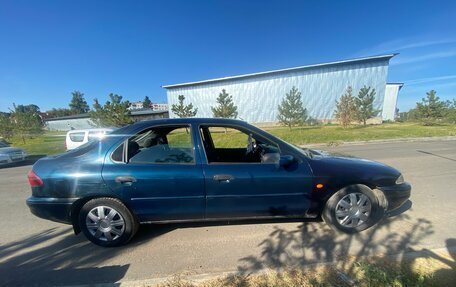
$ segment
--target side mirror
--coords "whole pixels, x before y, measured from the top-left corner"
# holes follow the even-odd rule
[[[284,156],[280,156],[279,165],[283,167],[287,167],[288,166],[294,161],[294,157],[290,155],[282,155]]]

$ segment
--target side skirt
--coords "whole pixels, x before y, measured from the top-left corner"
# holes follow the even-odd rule
[[[235,221],[256,220],[279,219],[313,219],[318,217],[318,214],[313,214],[307,213],[303,215],[291,216],[264,216],[246,217],[224,218],[216,218],[194,219],[172,220],[147,221],[139,222],[142,224],[158,224],[179,223],[202,222],[212,222]]]

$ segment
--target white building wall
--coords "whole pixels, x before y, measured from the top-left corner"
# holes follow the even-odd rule
[[[376,59],[371,61],[314,67],[310,68],[242,78],[223,80],[215,82],[203,83],[173,87],[167,87],[168,106],[178,103],[178,95],[184,95],[186,104],[191,102],[198,110],[197,117],[213,117],[211,107],[216,105],[216,98],[223,88],[231,95],[238,108],[238,118],[253,123],[277,122],[277,108],[285,95],[294,85],[302,94],[303,103],[310,116],[321,120],[332,119],[335,108],[335,101],[340,98],[348,86],[352,86],[354,95],[365,85],[376,89],[376,93],[374,105],[376,109],[382,110],[384,102],[385,91],[389,59]],[[175,117],[171,110],[170,117]]]
[[[394,121],[395,119],[396,110],[398,93],[401,88],[403,84],[388,84],[387,83],[386,88],[383,106],[382,115],[383,120],[387,120]]]

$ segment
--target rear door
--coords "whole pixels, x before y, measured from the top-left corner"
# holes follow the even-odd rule
[[[193,130],[190,125],[167,125],[147,128],[133,136],[114,150],[111,157],[103,167],[103,177],[107,183],[116,193],[121,194],[123,198],[129,199],[129,205],[139,217],[141,221],[200,219],[204,217],[205,200],[203,172],[199,163],[199,157],[195,154]]]

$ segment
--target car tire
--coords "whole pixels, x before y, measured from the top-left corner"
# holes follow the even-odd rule
[[[83,205],[79,213],[79,226],[86,237],[95,244],[105,247],[115,247],[128,243],[138,230],[139,223],[126,206],[120,201],[114,198],[96,198],[89,201]]]
[[[362,231],[378,223],[383,217],[385,213],[385,208],[382,206],[381,201],[376,195],[368,186],[358,184],[354,185],[348,186],[338,191],[330,197],[326,204],[322,214],[323,220],[335,229],[347,233],[354,233]]]

